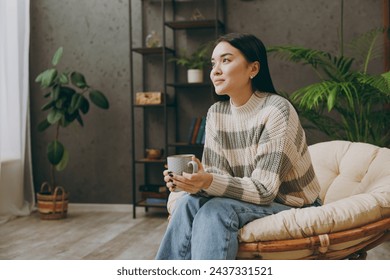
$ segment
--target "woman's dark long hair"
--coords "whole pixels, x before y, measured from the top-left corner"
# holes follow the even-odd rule
[[[226,42],[228,43],[240,51],[244,56],[248,62],[253,62],[258,61],[260,64],[260,70],[258,74],[252,79],[252,86],[253,90],[262,91],[260,92],[276,93],[269,71],[268,64],[266,49],[262,41],[255,36],[250,34],[236,33],[228,33],[230,34],[223,35],[216,40],[214,47],[221,42]],[[214,99],[217,101],[228,100],[230,96],[224,95],[217,95],[214,91]]]

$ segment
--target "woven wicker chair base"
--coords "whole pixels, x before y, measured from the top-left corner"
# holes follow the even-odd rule
[[[390,217],[379,221],[362,226],[358,228],[343,231],[304,238],[284,240],[268,241],[248,243],[240,242],[237,259],[330,259],[366,259],[367,251],[390,239]]]

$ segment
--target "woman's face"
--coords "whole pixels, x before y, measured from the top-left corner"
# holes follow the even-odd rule
[[[214,49],[211,57],[212,69],[210,73],[210,77],[215,88],[215,92],[219,95],[227,94],[232,98],[237,97],[246,92],[252,93],[251,76],[255,76],[258,71],[258,62],[249,63],[240,51],[227,42],[220,42]]]

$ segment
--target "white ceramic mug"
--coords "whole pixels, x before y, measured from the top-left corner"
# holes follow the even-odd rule
[[[176,174],[181,175],[184,173],[182,172],[191,173],[197,173],[198,171],[198,164],[194,161],[192,160],[193,154],[180,154],[176,155],[168,156],[167,159],[168,170],[171,171]],[[181,190],[177,188],[173,191],[178,192],[176,191],[181,191]]]

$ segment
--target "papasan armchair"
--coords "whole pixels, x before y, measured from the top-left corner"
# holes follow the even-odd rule
[[[241,229],[239,235],[240,244],[237,259],[366,259],[367,251],[390,239],[390,149],[382,148],[369,144],[344,141],[330,141],[309,146],[314,168],[321,186],[320,198],[324,201],[322,206],[288,210],[250,222]],[[171,193],[168,202],[168,210],[170,213],[181,193]]]

